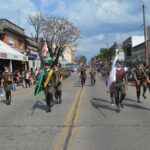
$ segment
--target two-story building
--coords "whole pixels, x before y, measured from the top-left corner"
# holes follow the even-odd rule
[[[144,63],[145,61],[145,41],[137,45],[132,48],[133,61],[136,61],[134,60],[139,59],[143,61]],[[147,33],[148,33],[147,35],[148,39],[147,37],[148,48],[147,46],[148,50],[149,58],[149,64],[150,62],[150,27],[147,28]]]
[[[123,48],[125,55],[125,61],[130,62],[136,61],[134,60],[137,59],[137,54],[136,50],[133,50],[134,47],[138,46],[138,45],[143,43],[144,41],[144,36],[132,36],[128,38],[124,41],[123,42]]]
[[[18,56],[20,54],[24,55],[24,59],[17,59],[17,55],[16,53],[16,57],[4,57],[6,58],[0,57],[1,61],[0,62],[0,66],[3,67],[5,65],[10,66],[11,70],[19,70],[27,67],[27,64],[28,58],[25,56],[26,52],[25,42],[26,38],[25,34],[24,29],[20,27],[6,19],[0,19],[0,40],[6,44],[2,44],[3,45],[7,44],[8,46],[9,44],[10,48],[6,46],[2,46],[8,49],[5,51],[7,52],[7,56],[8,56],[12,55],[10,53],[16,51],[14,52],[18,52]]]

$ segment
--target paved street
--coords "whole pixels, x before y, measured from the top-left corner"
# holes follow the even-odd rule
[[[138,104],[136,101],[135,88],[130,86],[128,89],[126,99],[124,102],[126,107],[116,114],[115,107],[111,107],[109,95],[106,91],[105,83],[99,74],[95,87],[90,86],[90,80],[88,79],[83,89],[80,85],[79,75],[75,73],[69,78],[63,82],[63,103],[55,105],[50,113],[45,112],[46,107],[43,93],[35,97],[33,96],[34,86],[30,88],[24,89],[20,87],[17,91],[12,93],[12,104],[9,106],[5,105],[4,101],[4,97],[0,97],[0,150],[68,150],[136,150],[149,150],[150,134],[150,95],[147,91],[148,98],[146,100],[142,99],[142,103]]]

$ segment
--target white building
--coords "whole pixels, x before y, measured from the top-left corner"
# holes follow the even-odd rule
[[[145,42],[142,43],[132,48],[132,55],[133,61],[132,59],[133,62],[137,60],[138,59],[143,60],[141,61],[145,62]]]
[[[137,59],[137,51],[133,50],[133,47],[139,46],[138,45],[143,43],[144,41],[144,36],[132,36],[130,37],[123,42],[123,49],[125,53],[125,60],[128,61],[132,61],[136,59]]]
[[[144,62],[145,62],[145,42],[143,42],[133,47],[132,50],[133,59],[136,60],[138,58]],[[148,46],[149,60],[150,63],[150,27],[148,27],[147,31],[148,35],[147,33]]]
[[[61,63],[65,62],[66,63],[74,63],[75,58],[74,57],[74,49],[72,47],[68,46],[67,46],[63,53],[63,58],[61,58],[60,62],[61,60]]]

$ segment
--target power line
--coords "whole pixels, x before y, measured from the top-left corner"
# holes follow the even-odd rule
[[[134,21],[130,18],[128,18],[124,19],[124,16],[119,15],[116,13],[110,10],[103,7],[98,3],[94,1],[91,0],[87,0],[87,1],[96,5],[100,8],[107,12],[107,13],[111,13],[110,14],[118,17],[123,20],[128,20],[133,22]]]

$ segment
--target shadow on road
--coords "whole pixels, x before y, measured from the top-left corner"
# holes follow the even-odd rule
[[[137,103],[137,101],[127,98],[126,97],[125,101],[130,101],[136,103]]]
[[[135,104],[138,102],[137,101],[127,98],[124,100],[125,104],[124,102],[125,106],[130,107],[137,109],[149,110],[148,111],[150,110],[150,109],[139,105],[142,105],[138,103],[139,104]],[[126,103],[126,101],[132,102],[130,103]]]
[[[86,84],[88,85],[84,85],[87,86],[93,86],[90,84]]]
[[[130,107],[137,109],[141,109],[150,111],[150,109],[145,107],[134,104],[130,104],[124,103],[125,106]]]
[[[93,107],[99,111],[102,115],[102,116],[106,117],[106,116],[102,110],[103,109],[111,110],[112,111],[116,111],[114,110],[116,109],[111,106],[109,101],[107,100],[96,98],[92,98],[92,100],[90,100],[91,103]],[[128,99],[128,98],[124,101],[124,105],[127,107],[133,108],[136,109],[141,109],[145,110],[150,111],[150,108],[147,108],[143,106],[140,106],[140,104],[134,104],[137,103],[137,102],[131,99]],[[132,103],[126,103],[126,101],[130,101]]]
[[[101,102],[108,103],[110,104],[110,101],[101,99],[99,98],[93,98],[93,100],[99,102],[97,101]]]
[[[31,117],[34,113],[35,109],[39,108],[38,109],[46,110],[47,106],[42,103],[44,102],[42,102],[38,100],[37,100],[35,104],[33,105],[32,110]]]
[[[115,110],[111,107],[110,102],[109,102],[106,100],[95,98],[94,98],[91,100],[90,101],[93,107],[99,111],[103,117],[107,117],[106,116],[102,110],[103,109],[105,109],[113,111]]]
[[[1,100],[0,103],[3,103],[7,105],[7,101],[5,100]]]
[[[82,85],[75,85],[72,87],[82,87]]]

